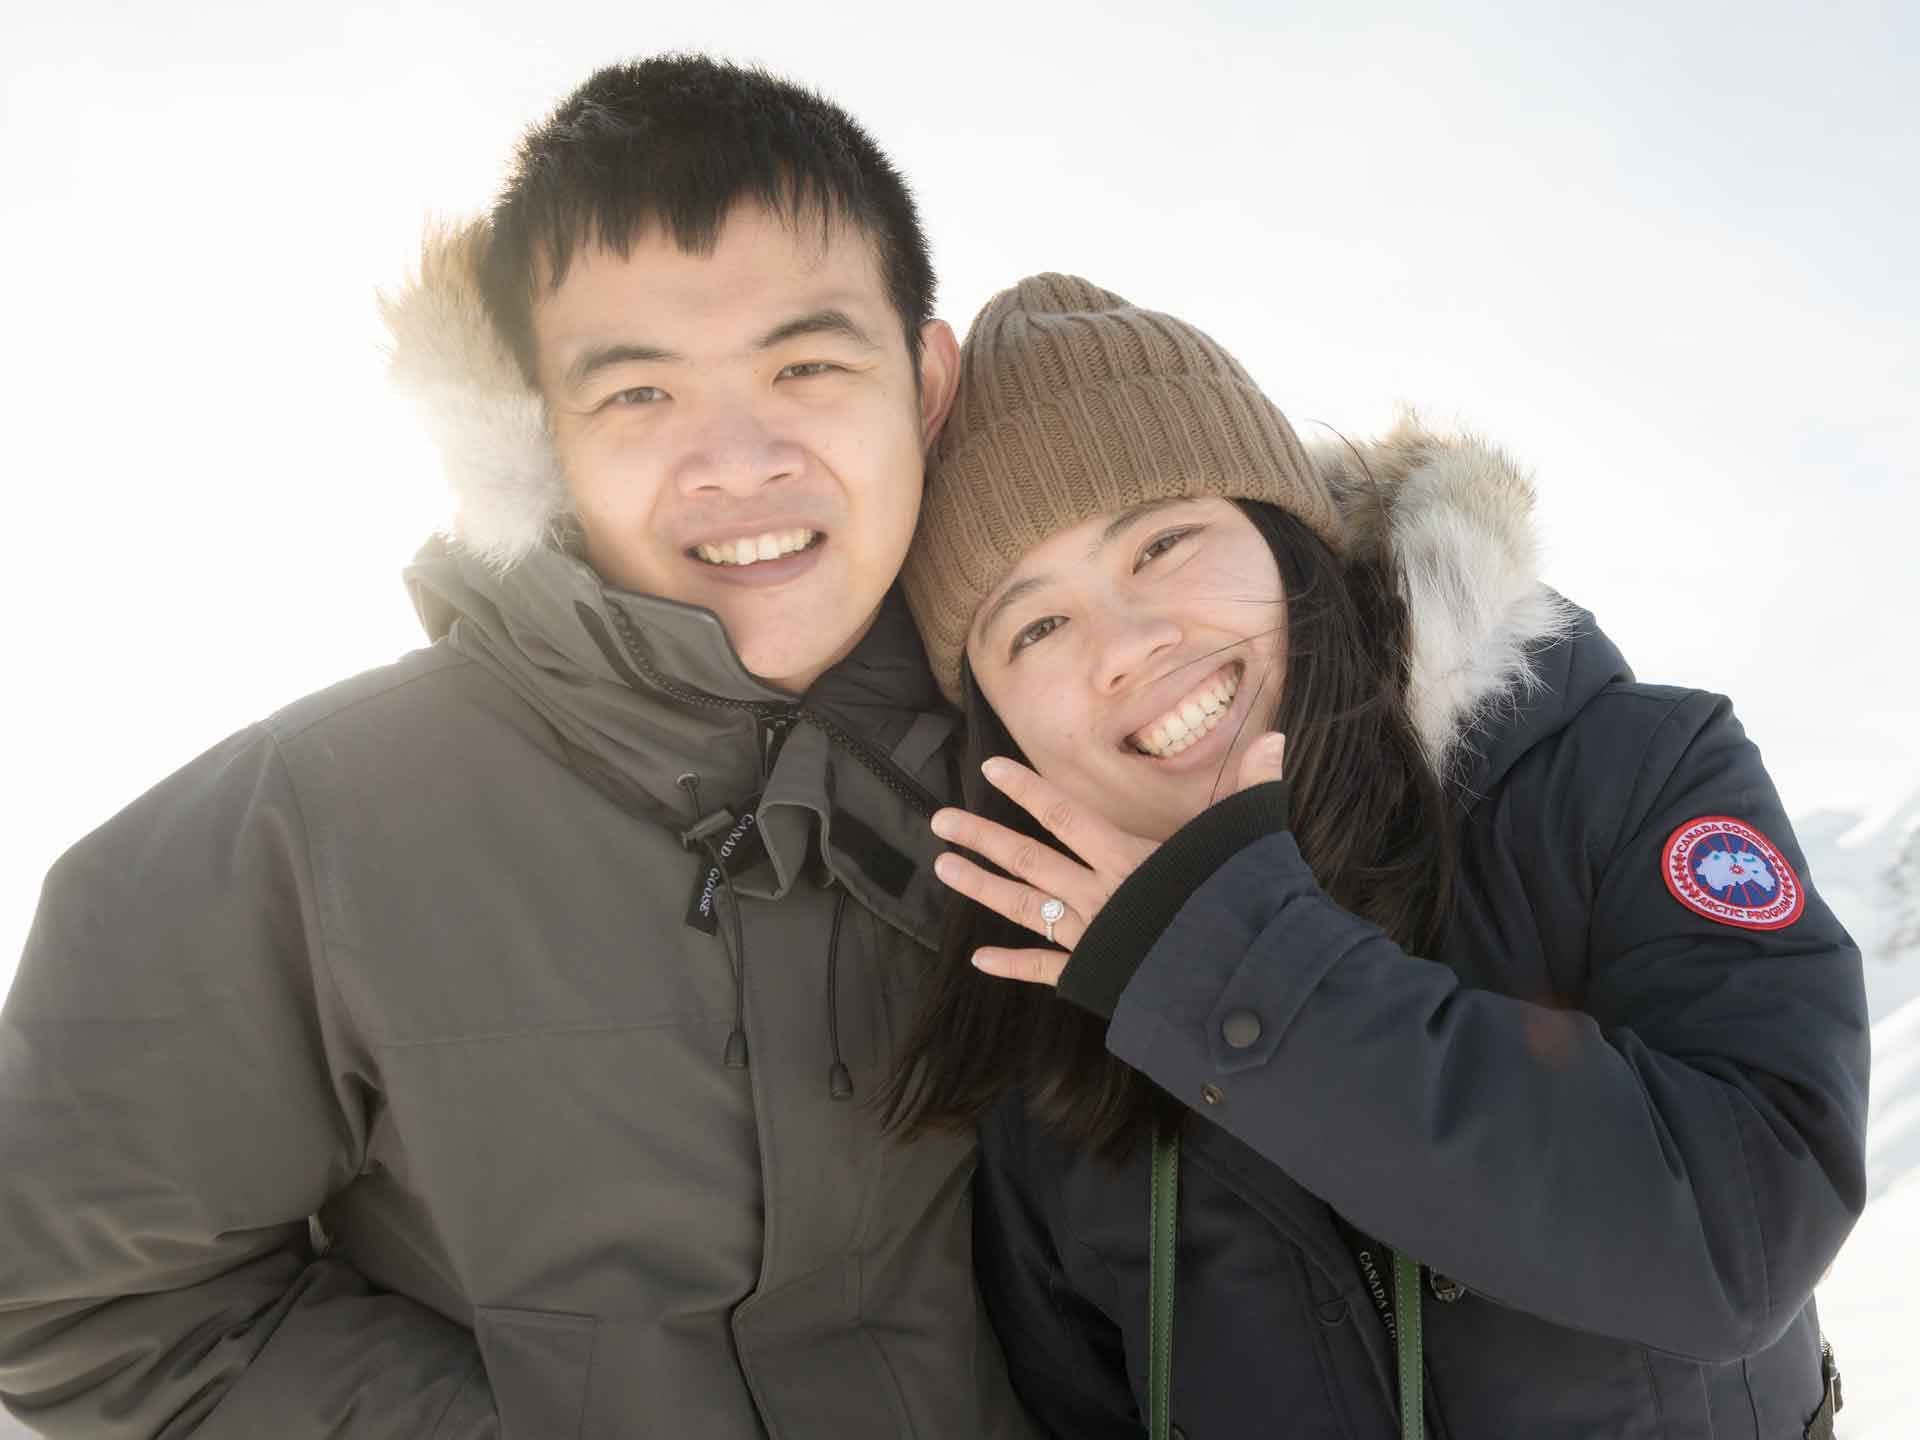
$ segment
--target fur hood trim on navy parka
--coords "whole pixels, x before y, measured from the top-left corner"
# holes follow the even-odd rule
[[[1388,556],[1399,573],[1410,614],[1409,710],[1424,751],[1437,774],[1453,779],[1463,738],[1538,688],[1533,659],[1544,647],[1572,636],[1582,623],[1580,611],[1542,583],[1532,480],[1505,452],[1472,435],[1438,435],[1407,411],[1393,430],[1376,442],[1319,442],[1309,450],[1340,508],[1348,558]]]

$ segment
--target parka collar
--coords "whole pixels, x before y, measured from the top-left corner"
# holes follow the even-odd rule
[[[1589,611],[1569,606],[1575,627],[1572,633],[1550,638],[1530,653],[1528,682],[1514,687],[1502,705],[1485,708],[1456,744],[1451,778],[1464,807],[1470,810],[1483,798],[1494,791],[1527,752],[1567,726],[1600,691],[1616,683],[1630,683],[1635,677],[1621,652],[1599,628]]]
[[[755,810],[769,863],[737,880],[740,893],[769,899],[783,895],[805,874],[812,853],[880,917],[930,946],[937,936],[941,893],[930,871],[934,842],[925,822],[946,788],[934,757],[955,725],[938,696],[902,598],[893,590],[855,651],[798,698],[767,686],[746,671],[717,616],[705,609],[607,587],[583,560],[543,546],[502,571],[457,544],[439,538],[425,546],[405,575],[426,632],[487,663],[553,727],[572,767],[631,807],[678,832],[723,809],[737,816]]]
[[[765,684],[746,670],[717,616],[711,610],[607,586],[585,560],[550,548],[535,549],[504,571],[486,564],[444,535],[427,542],[405,575],[428,638],[441,639],[460,615],[495,616],[548,663],[569,665],[605,681],[625,682],[625,667],[598,638],[601,633],[640,632],[661,668],[693,689],[722,699],[779,705],[794,698]]]

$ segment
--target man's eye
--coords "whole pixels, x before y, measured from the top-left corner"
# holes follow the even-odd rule
[[[647,386],[639,386],[615,392],[604,402],[604,406],[622,408],[649,405],[668,399],[666,393],[657,387]]]
[[[1016,655],[1024,649],[1040,640],[1064,623],[1063,618],[1058,616],[1048,616],[1034,622],[1017,632],[1013,638],[1010,652]]]
[[[1136,570],[1170,550],[1182,540],[1194,533],[1193,527],[1168,532],[1155,538],[1144,547],[1135,566]]]
[[[841,370],[843,367],[827,362],[801,362],[784,367],[780,372],[780,378],[808,378]]]

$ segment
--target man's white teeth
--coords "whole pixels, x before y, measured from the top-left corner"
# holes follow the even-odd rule
[[[744,566],[764,560],[772,560],[804,549],[814,541],[818,533],[806,528],[781,532],[772,532],[717,544],[703,544],[695,547],[696,554],[709,564]]]
[[[1202,738],[1217,726],[1236,694],[1239,678],[1237,670],[1227,672],[1209,681],[1174,707],[1165,715],[1134,735],[1133,743],[1147,754],[1165,758],[1179,753]]]

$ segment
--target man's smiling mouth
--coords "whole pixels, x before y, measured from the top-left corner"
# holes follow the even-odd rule
[[[823,532],[802,528],[765,532],[760,534],[712,544],[702,544],[688,548],[687,556],[711,565],[742,567],[782,558],[809,548],[824,538]]]

